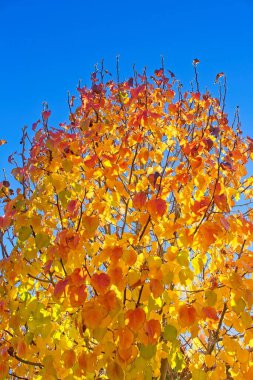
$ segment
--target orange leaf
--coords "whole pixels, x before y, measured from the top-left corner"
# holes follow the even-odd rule
[[[150,282],[150,289],[153,294],[154,298],[158,298],[163,293],[164,289],[162,283],[157,279],[151,279]]]
[[[148,337],[150,345],[151,344],[156,344],[160,336],[161,332],[161,326],[159,321],[154,319],[150,319],[152,320],[146,321],[144,329],[145,329],[145,332]]]
[[[16,348],[18,356],[22,357],[26,355],[27,347],[27,345],[25,341],[19,338],[18,345],[17,343],[17,348]]]
[[[82,285],[77,287],[75,286],[70,286],[68,292],[70,298],[70,302],[72,307],[76,307],[81,306],[86,299],[87,297],[86,286],[84,285]]]
[[[6,376],[8,376],[9,366],[8,367],[7,362],[1,362],[0,365],[0,379],[5,379],[9,378]]]
[[[126,264],[130,266],[134,265],[134,263],[135,263],[137,259],[137,255],[135,251],[136,250],[130,249],[126,251],[125,251],[123,255],[123,258]]]
[[[50,272],[50,269],[53,263],[53,260],[48,260],[45,264],[43,268],[44,269],[44,273],[46,274]]]
[[[96,366],[96,357],[93,353],[89,353],[83,352],[79,355],[78,359],[78,363],[80,368],[88,372],[92,372],[95,370]]]
[[[70,349],[69,350],[65,350],[62,356],[62,358],[64,362],[65,366],[67,369],[72,368],[75,362],[76,356],[74,350]]]
[[[210,222],[205,222],[200,226],[199,230],[202,240],[202,248],[205,249],[206,249],[212,244],[216,241],[220,228],[217,224]]]
[[[135,346],[131,346],[128,348],[119,347],[118,350],[119,359],[126,364],[128,364],[132,362],[135,358],[137,356],[138,352],[137,348]]]
[[[230,211],[230,208],[227,201],[227,196],[225,194],[221,194],[219,195],[215,195],[214,198],[214,202],[216,205],[221,211],[228,212]]]
[[[199,167],[202,163],[202,158],[198,156],[199,157],[192,158],[190,162],[191,164],[192,169],[196,169],[199,168]]]
[[[147,202],[147,208],[152,217],[161,217],[166,213],[167,209],[167,205],[165,200],[161,199],[157,198],[159,199],[152,199]]]
[[[89,301],[91,302],[87,302],[84,304],[82,312],[83,322],[86,327],[94,329],[100,326],[107,314],[107,313],[106,309],[100,304],[94,302],[96,301]]]
[[[146,319],[146,315],[143,309],[139,308],[135,308],[137,309],[127,311],[125,317],[126,315],[127,325],[134,331],[136,331],[140,329],[143,325]]]
[[[122,348],[128,348],[132,345],[134,338],[134,336],[130,329],[126,327],[119,329],[118,332],[119,342],[119,346]]]
[[[101,273],[97,273],[92,276],[91,280],[91,284],[97,292],[99,294],[105,294],[107,291],[110,285],[111,279],[110,281],[110,277],[105,273],[103,272]]]
[[[86,353],[84,353],[84,352],[80,354],[78,358],[78,363],[80,368],[84,370],[86,370],[88,365],[88,359]]]
[[[179,320],[181,324],[183,327],[187,327],[193,325],[196,319],[196,309],[191,305],[184,305],[179,308]]]
[[[109,252],[109,256],[113,264],[116,264],[119,260],[121,257],[123,253],[123,248],[119,246],[114,246],[116,247],[110,247],[108,248]]]
[[[108,312],[114,309],[116,309],[115,308],[117,304],[117,298],[115,292],[112,290],[111,290],[103,295],[98,296],[98,302],[105,307],[105,308]]]
[[[71,230],[70,230],[66,232],[65,239],[67,246],[71,249],[76,249],[79,243],[80,238],[79,237],[78,233],[75,232]]]
[[[82,269],[80,268],[75,268],[75,269],[71,275],[69,277],[70,280],[73,285],[78,286],[83,285],[86,277],[84,274]]]
[[[107,367],[107,371],[106,369],[107,375],[108,375],[110,380],[124,380],[125,378],[124,372],[120,365],[117,362],[113,361],[115,362],[110,362]]]
[[[119,347],[118,349],[118,353],[119,357],[123,362],[127,362],[131,357],[132,353],[132,347],[125,348],[123,347]]]
[[[85,228],[89,234],[93,234],[96,230],[99,224],[99,217],[97,216],[86,216],[88,215],[84,216],[83,217],[82,221]]]
[[[223,226],[226,231],[228,231],[230,227],[230,225],[226,218],[223,216],[220,217],[220,222],[222,226]]]
[[[122,283],[123,277],[123,273],[121,268],[120,267],[116,267],[109,270],[109,272],[110,278],[112,283],[116,285],[120,288]]]

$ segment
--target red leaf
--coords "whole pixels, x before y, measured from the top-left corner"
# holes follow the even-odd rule
[[[94,168],[97,162],[97,157],[98,156],[94,155],[92,156],[88,159],[85,160],[84,163],[88,168]]]
[[[168,108],[170,113],[172,113],[173,114],[178,112],[178,105],[172,103],[170,104],[169,104]]]
[[[15,152],[11,154],[8,158],[8,162],[11,163],[15,162],[14,161],[14,156],[17,152],[15,150]]]
[[[8,188],[10,185],[9,181],[4,180],[3,182],[3,186]]]
[[[149,181],[153,187],[155,187],[157,180],[160,175],[160,174],[159,172],[155,172],[155,173],[149,175],[148,178]]]
[[[192,204],[191,209],[196,215],[200,215],[204,213],[208,207],[210,203],[210,199],[209,199],[206,197],[199,201],[195,201],[193,205]]]
[[[37,127],[37,126],[40,122],[40,120],[37,120],[36,122],[32,124],[32,130],[35,131],[35,130]]]
[[[214,127],[212,126],[208,129],[210,129],[210,132],[213,136],[217,138],[219,134],[220,130],[220,128],[218,127]]]
[[[102,91],[102,84],[93,84],[92,87],[93,92],[97,94],[100,94]]]
[[[73,214],[76,209],[78,204],[78,200],[71,200],[68,204],[67,209],[69,213]]]
[[[203,143],[205,144],[207,150],[210,151],[213,145],[213,141],[209,138],[205,139],[203,139]]]
[[[9,227],[10,223],[10,221],[11,221],[9,216],[5,215],[1,216],[0,217],[0,228],[4,229],[8,227]]]
[[[191,95],[194,100],[200,100],[200,92],[195,93],[193,92],[192,91]]]
[[[65,290],[65,289],[68,284],[69,280],[67,277],[66,279],[58,281],[58,282],[55,287],[54,292],[54,294],[56,298],[60,298]]]
[[[224,170],[233,170],[233,167],[231,163],[229,162],[224,161],[224,162],[221,163],[221,168]]]
[[[227,196],[225,194],[221,194],[219,195],[215,195],[214,198],[214,202],[216,205],[221,211],[228,212],[230,211],[230,208],[227,201]]]
[[[202,310],[203,313],[205,318],[207,318],[215,320],[219,320],[219,318],[218,318],[216,310],[212,307],[203,307]]]
[[[133,201],[133,205],[135,209],[143,209],[145,205],[146,201],[146,192],[139,192],[134,195]]]
[[[43,268],[44,268],[44,272],[45,274],[49,273],[51,267],[53,262],[53,260],[48,260],[45,264]]]
[[[157,77],[162,77],[162,76],[164,72],[163,68],[162,68],[158,70],[155,70],[154,72]]]
[[[42,117],[44,121],[47,121],[51,114],[51,111],[47,110],[42,112]]]

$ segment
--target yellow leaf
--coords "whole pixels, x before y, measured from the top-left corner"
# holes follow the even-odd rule
[[[210,368],[211,367],[215,365],[216,360],[215,356],[211,355],[205,355],[205,362],[206,366]]]
[[[49,178],[51,183],[54,187],[57,193],[61,192],[62,191],[66,188],[66,180],[63,176],[59,174],[53,173]]]

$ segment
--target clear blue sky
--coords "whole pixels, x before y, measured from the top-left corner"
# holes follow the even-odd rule
[[[51,122],[55,127],[60,122],[67,121],[67,90],[74,92],[79,79],[88,84],[93,65],[104,58],[106,67],[115,74],[116,55],[120,54],[121,80],[130,75],[133,62],[140,71],[146,64],[149,72],[160,67],[160,56],[164,54],[166,67],[173,71],[187,90],[193,77],[192,59],[200,58],[199,73],[202,90],[207,87],[216,95],[217,88],[213,85],[216,74],[221,71],[226,73],[228,82],[227,110],[232,119],[235,106],[239,105],[244,133],[252,136],[253,114],[253,0],[215,0],[211,1],[161,0],[96,1],[76,0],[0,0],[0,80],[1,84],[0,97],[0,139],[8,139],[8,145],[1,147],[0,168],[5,167],[8,155],[19,148],[20,129],[25,125],[31,126],[40,116],[43,100],[47,101],[52,112]]]

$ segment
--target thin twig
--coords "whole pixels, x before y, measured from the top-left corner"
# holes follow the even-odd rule
[[[13,347],[10,347],[7,352],[8,352],[9,355],[13,357],[20,362],[26,364],[33,366],[34,366],[38,367],[42,369],[44,367],[42,363],[34,362],[24,359],[20,358],[14,351]]]

